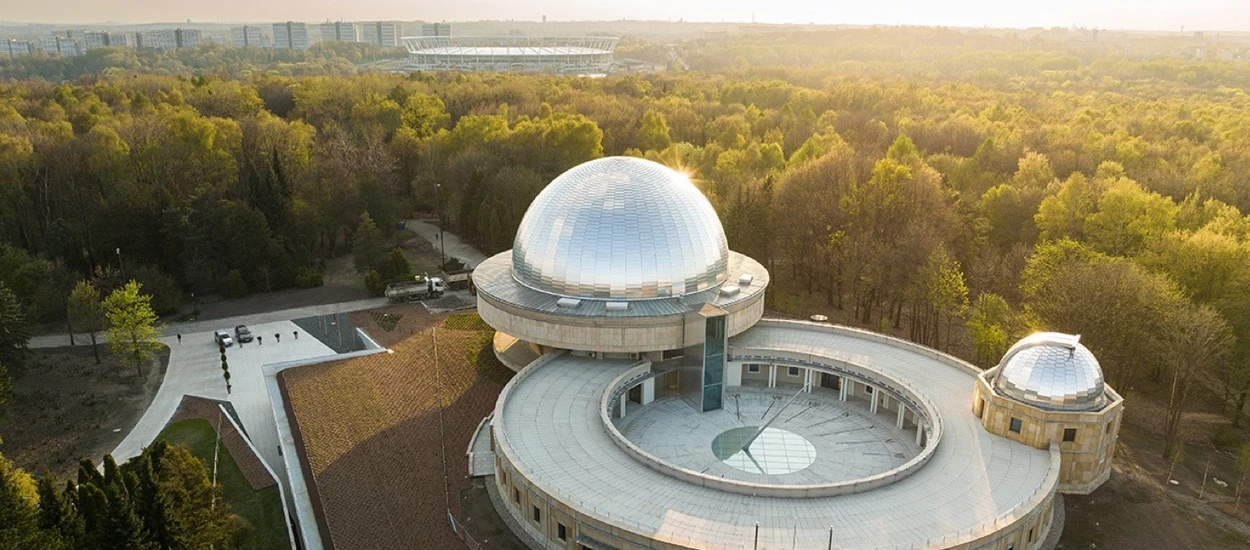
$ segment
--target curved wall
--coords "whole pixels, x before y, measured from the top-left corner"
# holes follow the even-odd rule
[[[483,292],[478,294],[478,312],[482,319],[497,330],[502,331],[524,341],[552,348],[610,353],[641,353],[679,349],[703,341],[702,331],[694,335],[693,341],[687,342],[685,336],[685,316],[596,318],[553,315],[524,310],[496,301]],[[727,308],[729,336],[734,336],[750,328],[762,317],[764,309],[764,292]]]

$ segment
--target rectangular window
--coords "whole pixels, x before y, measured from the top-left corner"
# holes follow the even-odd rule
[[[567,540],[567,530],[565,525],[561,523],[557,523],[557,536],[559,540],[563,541]]]
[[[865,392],[870,394],[873,393],[873,387],[871,386],[865,385]]]
[[[1014,417],[1010,419],[1010,424],[1009,428],[1011,432],[1020,433],[1022,429],[1022,420]]]
[[[1032,542],[1034,537],[1034,528],[1030,528],[1029,532],[1028,533],[1028,542]]]
[[[520,502],[520,496],[519,489],[514,488],[514,499],[515,503],[519,504]]]
[[[533,516],[533,521],[537,522],[541,522],[541,510],[536,506],[532,506]]]
[[[1074,442],[1076,437],[1076,428],[1065,428],[1063,434],[1063,442]]]
[[[747,367],[748,372],[751,373],[759,373],[761,369],[759,364],[749,364]]]
[[[1111,433],[1112,429],[1112,424],[1114,423],[1108,423],[1106,426],[1106,433],[1109,434]]]
[[[788,368],[788,375],[791,377],[798,377],[800,374],[800,369],[797,367],[792,366]]]

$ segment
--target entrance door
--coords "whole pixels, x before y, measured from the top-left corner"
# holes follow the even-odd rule
[[[839,390],[841,378],[842,377],[826,373],[821,375],[821,381],[820,386],[828,389]]]

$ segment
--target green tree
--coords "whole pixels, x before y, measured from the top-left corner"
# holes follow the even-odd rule
[[[386,280],[391,280],[399,278],[406,278],[412,276],[412,269],[403,250],[397,247],[391,250],[387,258],[386,269],[384,276]]]
[[[58,531],[40,528],[39,491],[36,483],[30,475],[0,455],[0,547],[7,549],[22,550],[54,550],[63,547]]]
[[[71,322],[80,333],[86,333],[90,338],[96,363],[101,363],[98,347],[97,337],[101,331],[105,329],[107,319],[101,301],[100,292],[90,280],[84,280],[78,282],[69,296],[67,307],[67,314]]]
[[[18,367],[24,364],[29,338],[29,334],[25,316],[15,295],[0,281],[0,364]]]
[[[638,133],[638,141],[643,150],[664,150],[672,143],[669,133],[669,129],[663,113],[653,110],[649,110],[644,113]]]
[[[352,242],[353,262],[357,272],[364,272],[370,270],[378,270],[385,271],[386,254],[381,234],[372,217],[367,212],[360,215],[360,221],[354,233]]]
[[[122,288],[114,291],[104,300],[103,305],[109,324],[106,335],[111,349],[123,363],[135,366],[137,376],[142,376],[142,366],[149,361],[162,345],[159,340],[160,328],[157,322],[157,317],[150,305],[150,296],[140,292],[141,286],[132,280]]]
[[[380,296],[384,295],[386,286],[378,272],[369,269],[365,274],[363,278],[366,289],[372,294],[376,296]]]
[[[985,368],[993,365],[1007,352],[1009,340],[1013,334],[1012,312],[1006,300],[994,293],[980,293],[971,308],[967,324],[967,328],[975,353],[975,360],[978,365]]]
[[[231,269],[226,275],[222,283],[222,293],[226,296],[232,298],[240,298],[248,295],[248,286],[241,273],[236,269]]]

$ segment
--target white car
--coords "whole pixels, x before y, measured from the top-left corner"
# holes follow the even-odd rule
[[[215,341],[220,345],[226,347],[231,347],[233,344],[233,339],[228,331],[222,330],[217,330],[214,335]]]

